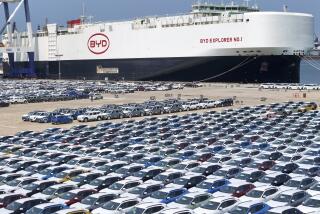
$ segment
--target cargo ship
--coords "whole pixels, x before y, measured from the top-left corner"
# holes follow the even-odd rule
[[[66,27],[62,27],[57,24],[47,24],[35,32],[31,41],[35,50],[34,67],[38,78],[86,79],[95,80],[101,79],[137,81],[135,80],[170,81],[238,82],[300,82],[300,59],[313,48],[314,22],[313,16],[309,14],[288,12],[262,12],[256,7],[232,4],[228,5],[197,3],[192,6],[191,12],[181,15],[145,17],[128,21],[108,22],[98,22],[94,23],[83,17],[79,19],[68,21]],[[27,38],[27,32],[13,32],[13,38],[14,44],[21,45],[30,42]],[[24,53],[16,54],[14,67],[23,68],[28,60],[28,55]],[[8,57],[4,54],[4,72],[8,73],[13,65],[8,64]],[[5,34],[2,41],[4,47],[7,46]]]

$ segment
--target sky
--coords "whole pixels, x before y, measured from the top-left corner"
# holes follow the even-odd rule
[[[82,13],[83,9],[82,9],[85,4],[85,14],[92,16],[94,21],[119,20],[126,20],[134,18],[146,16],[161,15],[183,13],[190,11],[191,5],[196,2],[200,1],[205,2],[205,0],[29,0],[31,12],[31,16],[34,28],[45,23],[47,17],[50,23],[58,23],[61,25],[65,25],[67,20],[78,18]],[[251,0],[250,4],[256,4],[264,11],[283,11],[283,5],[287,5],[289,11],[297,12],[312,13],[315,17],[316,34],[320,37],[320,0]],[[23,26],[23,11],[21,8],[15,19],[20,30],[26,29],[24,24]],[[232,1],[230,0],[207,0],[206,2],[222,3],[220,2],[229,3]],[[1,23],[4,23],[3,12],[0,12]],[[235,3],[244,3],[244,0],[234,0]],[[11,10],[13,10],[13,6],[11,6]],[[0,11],[4,11],[1,7]]]

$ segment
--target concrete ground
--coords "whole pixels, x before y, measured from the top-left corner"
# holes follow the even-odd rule
[[[26,130],[41,131],[47,128],[53,127],[69,128],[79,123],[75,120],[72,124],[62,125],[41,124],[28,122],[24,122],[20,119],[22,115],[35,110],[42,110],[51,111],[58,108],[72,108],[92,106],[100,106],[104,104],[120,104],[136,102],[139,103],[148,100],[154,96],[157,100],[161,100],[169,98],[176,98],[180,95],[181,99],[198,98],[202,95],[205,97],[212,99],[229,98],[235,98],[236,100],[233,108],[238,108],[242,106],[251,106],[276,102],[295,101],[313,101],[318,102],[320,98],[320,91],[315,91],[303,92],[287,90],[259,90],[257,85],[224,84],[215,84],[205,84],[204,87],[198,88],[186,88],[182,90],[176,90],[160,92],[138,92],[131,94],[126,94],[120,95],[117,99],[114,95],[106,94],[104,95],[104,99],[99,101],[81,100],[58,102],[23,104],[12,105],[7,108],[0,108],[0,135],[12,135],[19,131]],[[94,125],[99,122],[90,122],[87,124]],[[178,113],[179,114],[187,114],[186,112]],[[305,92],[306,98],[302,97]],[[217,111],[222,109],[213,109]],[[208,110],[199,110],[202,111],[210,111]]]

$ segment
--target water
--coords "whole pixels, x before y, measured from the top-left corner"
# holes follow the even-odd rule
[[[306,84],[306,83],[310,83],[319,84],[320,82],[320,70],[318,70],[310,65],[304,60],[301,61],[300,78],[300,82]],[[314,65],[320,69],[320,59],[313,59],[307,61],[311,61],[313,65]]]

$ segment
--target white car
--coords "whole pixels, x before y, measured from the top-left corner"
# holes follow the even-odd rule
[[[160,203],[154,202],[156,203],[151,202],[147,202],[145,203],[141,203],[137,205],[132,209],[128,212],[125,214],[137,214],[135,213],[143,214],[147,214],[151,213],[154,214],[159,213],[163,210],[165,209],[166,205],[162,203]]]
[[[133,206],[137,205],[140,201],[140,199],[136,198],[120,198],[109,201],[102,206],[96,209],[95,209],[90,213],[95,214],[117,214],[126,213],[130,210],[131,210]]]
[[[77,118],[77,120],[80,122],[96,121],[98,121],[102,120],[102,116],[100,112],[98,111],[90,111],[82,115],[79,115]]]
[[[28,103],[27,99],[23,98],[25,97],[15,96],[13,96],[9,98],[9,102],[12,104],[17,104]]]
[[[101,193],[112,193],[119,194],[119,195],[129,191],[130,190],[139,185],[143,182],[142,181],[133,179],[126,179],[124,180],[123,180],[113,183],[110,187],[100,190]]]
[[[250,191],[244,196],[240,197],[240,200],[244,202],[245,201],[252,201],[263,202],[271,200],[277,196],[280,192],[278,188],[270,185],[264,185],[266,186],[261,186],[257,187]]]
[[[236,198],[231,196],[223,196],[219,197],[215,197],[206,203],[195,209],[194,208],[194,213],[201,214],[219,214],[226,213],[235,207],[239,202],[240,201]]]

